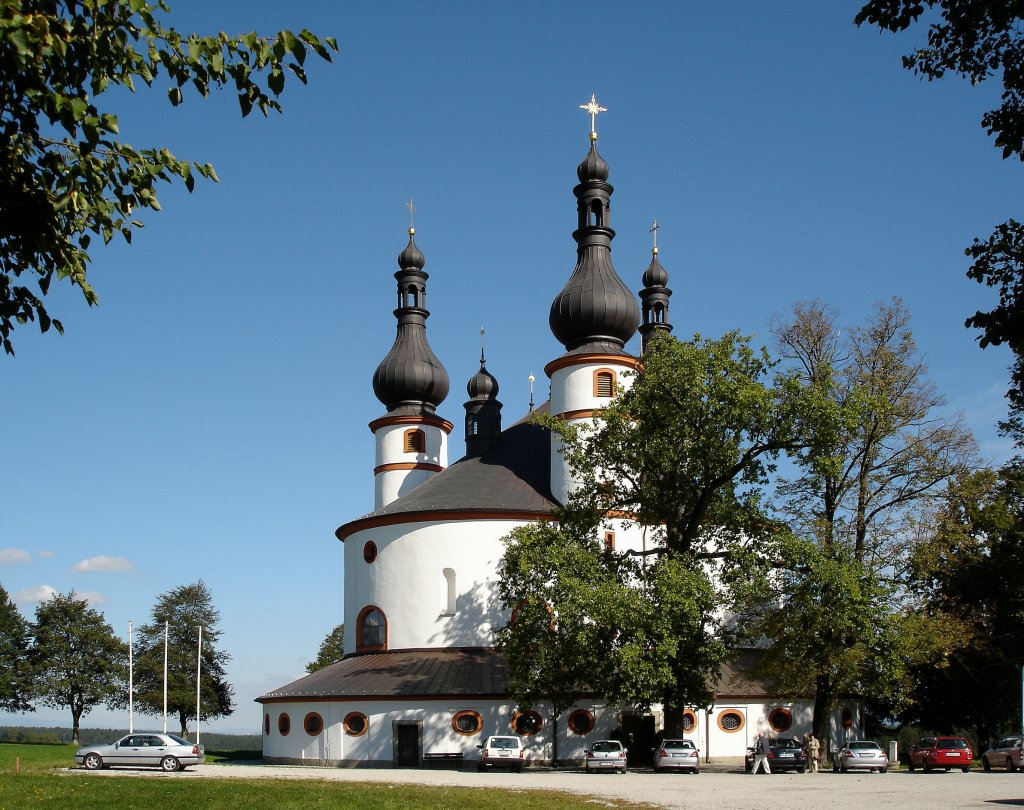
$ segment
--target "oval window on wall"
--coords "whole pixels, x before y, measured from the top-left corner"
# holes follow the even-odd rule
[[[685,710],[682,719],[682,728],[685,733],[690,733],[694,731],[697,725],[697,718],[695,712],[691,710]]]
[[[271,729],[271,721],[269,713],[266,713],[264,719],[264,731],[265,735],[269,736]]]
[[[482,717],[478,712],[470,710],[464,710],[455,713],[452,718],[451,724],[453,730],[457,733],[465,736],[479,734],[482,729]]]
[[[521,712],[516,712],[512,719],[512,727],[515,732],[522,736],[529,736],[535,734],[541,729],[543,722],[539,713],[533,710],[528,710]]]
[[[775,731],[780,733],[788,730],[791,728],[793,721],[792,715],[789,709],[783,707],[779,707],[774,709],[769,713],[768,722],[771,728]]]
[[[367,564],[371,564],[376,560],[378,552],[377,547],[374,541],[370,540],[364,544],[363,553],[364,560]]]
[[[568,719],[568,728],[575,734],[582,736],[589,734],[593,729],[595,725],[595,719],[593,713],[587,710],[581,709],[576,709],[570,715]]]
[[[321,715],[316,712],[308,712],[305,717],[303,724],[305,732],[311,736],[316,736],[320,734],[323,729],[323,720]]]
[[[290,718],[288,714],[283,712],[279,715],[277,724],[279,733],[283,736],[287,736],[290,731]]]
[[[356,737],[361,736],[368,730],[368,719],[366,715],[361,712],[351,712],[344,717],[343,727],[347,735]]]
[[[736,710],[725,710],[719,713],[717,721],[719,728],[725,732],[732,733],[740,731],[744,726],[745,722],[743,714]]]

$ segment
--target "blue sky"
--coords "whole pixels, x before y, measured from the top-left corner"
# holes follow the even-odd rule
[[[6,454],[0,581],[30,617],[42,588],[88,594],[120,633],[147,620],[157,594],[203,577],[214,594],[239,709],[214,728],[256,732],[261,718],[253,697],[298,677],[327,632],[342,619],[342,547],[332,534],[338,525],[373,509],[373,441],[366,424],[384,412],[372,393],[370,377],[394,339],[394,261],[406,242],[408,197],[415,198],[417,241],[427,260],[430,343],[452,377],[452,392],[439,411],[454,424],[451,459],[461,456],[464,385],[477,368],[479,328],[487,329],[488,367],[500,382],[506,425],[526,412],[529,374],[538,376],[538,402],[547,396],[543,365],[562,352],[547,328],[548,307],[575,264],[575,167],[587,150],[588,115],[577,108],[594,94],[609,111],[599,117],[600,151],[611,167],[613,254],[618,273],[636,290],[649,259],[651,220],[657,218],[662,262],[670,274],[676,335],[718,335],[735,327],[764,341],[771,319],[798,300],[821,299],[839,309],[841,324],[860,324],[891,295],[903,297],[936,385],[973,426],[985,457],[1001,462],[1011,451],[992,426],[1005,413],[1006,351],[980,350],[962,320],[995,298],[965,276],[964,247],[1019,211],[1020,163],[1003,161],[977,121],[997,101],[998,87],[972,87],[954,78],[927,84],[900,68],[900,55],[923,39],[923,30],[899,37],[852,26],[857,3],[787,2],[385,3],[177,1],[171,15],[179,30],[243,32],[306,28],[338,39],[342,51],[333,64],[312,63],[310,84],[286,87],[283,116],[241,118],[232,93],[171,109],[162,90],[118,101],[122,136],[135,145],[167,146],[179,157],[214,163],[222,183],[167,189],[133,244],[96,249],[90,273],[102,304],[91,311],[68,286],[50,295],[50,310],[66,324],[65,337],[16,331],[17,359],[0,359]],[[70,720],[61,712],[45,709],[20,721]],[[97,710],[84,719],[88,726],[125,720]]]

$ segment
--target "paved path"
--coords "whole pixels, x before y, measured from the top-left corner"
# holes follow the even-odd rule
[[[266,778],[331,780],[390,784],[403,783],[434,785],[552,790],[659,805],[666,808],[708,808],[712,810],[793,810],[797,808],[835,808],[842,810],[897,807],[901,810],[928,810],[958,808],[1024,807],[1024,773],[940,772],[930,774],[895,771],[885,774],[795,774],[751,775],[738,772],[734,766],[706,766],[700,775],[668,773],[658,774],[640,770],[623,775],[607,773],[590,774],[575,770],[528,769],[525,773],[403,769],[338,769],[263,765],[258,763],[201,765],[179,775],[144,769],[120,769],[103,771],[98,774],[124,774],[179,779],[214,778]]]

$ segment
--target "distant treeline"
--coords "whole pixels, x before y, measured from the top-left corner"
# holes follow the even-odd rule
[[[0,743],[45,744],[67,744],[71,742],[71,728],[54,727],[0,726]],[[200,731],[200,741],[206,750],[227,751],[261,751],[262,743],[260,734],[239,735]],[[82,745],[113,742],[128,733],[127,729],[108,729],[80,728],[80,741]],[[159,731],[159,727],[139,724],[134,731]],[[194,741],[194,731],[188,737]],[[177,733],[177,729],[168,729],[173,733]]]

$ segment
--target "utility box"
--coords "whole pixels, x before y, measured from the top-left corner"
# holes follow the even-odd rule
[[[894,766],[899,763],[898,756],[898,744],[896,740],[889,741],[888,752],[889,765]]]

